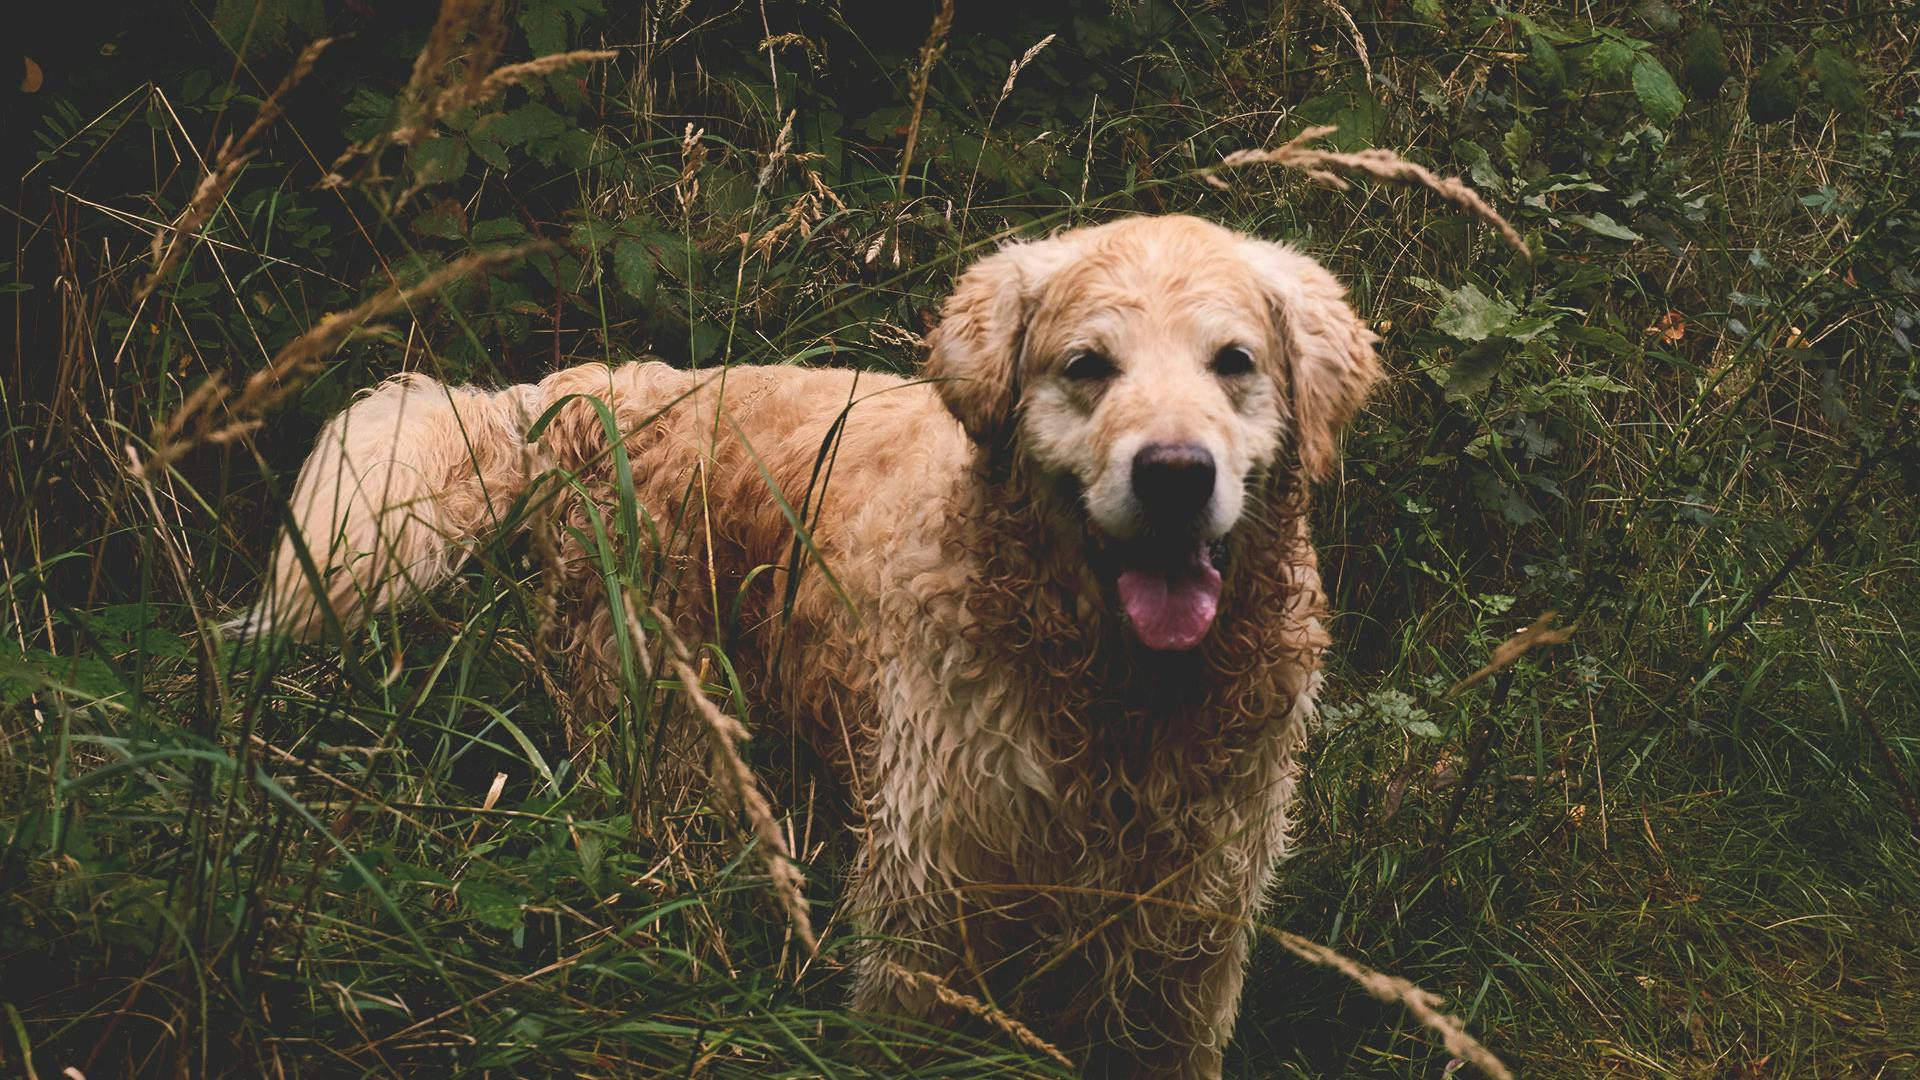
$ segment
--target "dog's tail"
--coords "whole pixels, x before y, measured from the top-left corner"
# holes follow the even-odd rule
[[[330,623],[351,632],[375,612],[418,594],[451,577],[475,541],[498,528],[537,474],[537,447],[524,438],[540,411],[541,388],[528,384],[501,391],[446,386],[424,375],[399,376],[374,389],[326,424],[293,489],[289,527],[283,530],[262,593],[249,611],[226,625],[229,632],[249,637],[279,632],[304,640],[321,639]]]

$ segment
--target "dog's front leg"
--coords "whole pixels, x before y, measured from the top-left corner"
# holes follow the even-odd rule
[[[1230,1038],[1243,985],[1249,941],[1244,929],[1212,922],[1174,927],[1155,919],[1151,944],[1122,945],[1130,959],[1121,970],[1089,968],[1075,1020],[1061,1033],[1066,1043],[1086,1047],[1085,1076],[1099,1080],[1146,1080],[1150,1078],[1217,1080],[1222,1074],[1224,1049]],[[1182,941],[1178,954],[1154,951]]]

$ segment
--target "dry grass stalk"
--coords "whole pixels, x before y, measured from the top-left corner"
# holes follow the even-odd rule
[[[1018,74],[1055,40],[1057,35],[1049,34],[1032,46],[1019,58],[1011,63],[1008,75],[996,104],[996,108],[1009,96],[1015,84]]]
[[[328,357],[360,327],[434,295],[453,282],[477,273],[495,273],[533,253],[549,249],[550,243],[536,243],[472,254],[440,268],[410,287],[392,286],[352,309],[330,315],[282,348],[268,366],[252,374],[236,397],[231,396],[222,377],[215,375],[195,389],[154,436],[152,453],[139,468],[142,478],[166,467],[199,444],[227,444],[260,427],[267,413],[320,371]]]
[[[258,135],[282,115],[284,97],[310,73],[322,52],[332,43],[332,38],[320,38],[305,46],[286,77],[262,102],[253,120],[241,134],[224,140],[189,202],[166,228],[156,230],[150,249],[154,270],[136,292],[135,304],[143,303],[178,264],[190,242],[211,217],[254,152],[247,149]]]
[[[477,82],[449,88],[444,92],[435,109],[436,116],[456,109],[473,107],[499,95],[509,87],[550,74],[573,64],[601,62],[617,58],[618,52],[611,50],[577,50],[551,54],[528,61],[503,66],[491,72]],[[395,141],[407,141],[420,133],[414,132],[405,140],[396,133]]]
[[[1369,52],[1360,30],[1351,13],[1336,0],[1324,0],[1325,4],[1343,20],[1362,66],[1368,83],[1373,81]]]
[[[791,156],[793,125],[797,112],[790,110],[776,138],[775,145],[759,172],[756,181],[756,191],[764,191],[773,178],[780,164]]]
[[[1066,1054],[1028,1027],[991,1004],[952,988],[942,979],[930,973],[915,971],[889,961],[885,967],[895,976],[929,990],[941,1004],[983,1020],[1018,1043],[1047,1056],[1070,1070],[1076,1067]]]
[[[920,129],[932,70],[945,50],[947,36],[951,28],[954,16],[954,0],[941,0],[941,5],[935,15],[928,35],[920,51],[910,90],[912,109],[900,171],[898,189],[903,196]]]
[[[579,50],[552,54],[496,68],[492,66],[506,43],[507,33],[496,0],[444,0],[435,24],[416,61],[407,86],[398,97],[398,121],[388,132],[348,147],[333,163],[327,183],[335,186],[345,183],[344,169],[356,158],[373,158],[390,145],[410,146],[431,136],[440,118],[450,111],[478,106],[514,86],[574,64],[611,60],[619,55],[611,50]],[[464,80],[452,82],[448,67],[465,45]]]
[[[1441,177],[1425,167],[1408,161],[1391,151],[1378,148],[1352,152],[1328,151],[1305,145],[1339,130],[1334,126],[1310,126],[1281,147],[1270,149],[1244,149],[1226,155],[1218,165],[1195,171],[1200,178],[1218,188],[1227,189],[1229,185],[1217,175],[1222,171],[1254,165],[1277,165],[1302,171],[1310,180],[1342,191],[1350,187],[1337,173],[1344,172],[1386,181],[1424,187],[1496,230],[1517,251],[1531,260],[1533,254],[1521,234],[1474,190],[1458,178]]]
[[[1469,1063],[1494,1080],[1512,1080],[1513,1074],[1500,1059],[1465,1031],[1459,1020],[1438,1010],[1440,998],[1402,978],[1373,970],[1328,947],[1298,935],[1272,928],[1260,928],[1295,956],[1311,963],[1337,971],[1353,980],[1371,996],[1384,1003],[1398,1003],[1425,1026],[1440,1035],[1447,1050],[1456,1057]]]
[[[1379,1001],[1401,1004],[1425,1026],[1442,1036],[1443,1043],[1454,1056],[1470,1063],[1495,1080],[1512,1080],[1512,1074],[1500,1060],[1464,1030],[1460,1021],[1438,1010],[1439,996],[1424,990],[1405,979],[1380,973],[1310,939],[1197,904],[1147,893],[1124,893],[1108,889],[1054,884],[1036,887],[1052,892],[1069,893],[1158,905],[1200,917],[1232,922],[1272,937],[1280,945],[1301,958],[1346,975]]]
[[[710,736],[716,778],[751,822],[778,899],[785,910],[794,933],[810,956],[818,946],[803,892],[804,878],[797,868],[791,848],[754,773],[740,755],[740,745],[751,737],[743,725],[718,707],[703,689],[703,679],[692,667],[690,654],[662,612],[654,611],[666,646],[668,665],[684,689],[696,714],[704,721]]]
[[[417,58],[407,86],[401,94],[401,123],[385,138],[405,145],[422,132],[431,129],[453,88],[443,88],[448,65],[469,35],[473,38],[465,69],[468,88],[474,87],[484,78],[505,42],[506,32],[496,0],[443,0],[436,22]]]
[[[1573,627],[1556,628],[1557,612],[1546,611],[1531,624],[1496,646],[1488,664],[1456,683],[1447,691],[1446,698],[1451,699],[1494,674],[1511,666],[1531,649],[1564,643],[1572,637]]]
[[[692,123],[688,123],[683,134],[681,150],[681,173],[675,184],[675,193],[683,215],[690,215],[692,206],[700,191],[699,172],[707,159],[707,149],[704,142],[705,128],[696,129]]]

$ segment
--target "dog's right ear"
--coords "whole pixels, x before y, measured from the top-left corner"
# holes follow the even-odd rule
[[[1009,246],[973,264],[959,279],[930,338],[931,351],[922,372],[933,383],[945,404],[975,442],[990,445],[1004,433],[1019,402],[1019,367],[1027,320],[1038,296],[1063,252],[1059,238]]]

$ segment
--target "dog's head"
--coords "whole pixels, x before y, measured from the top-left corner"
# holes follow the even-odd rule
[[[1077,493],[1101,567],[1141,643],[1156,650],[1188,650],[1202,643],[1219,609],[1225,541],[1248,516],[1249,499],[1291,446],[1308,478],[1326,476],[1337,461],[1339,433],[1379,375],[1373,334],[1347,305],[1343,287],[1317,262],[1285,246],[1249,237],[1194,218],[1170,216],[1129,219],[1004,248],[967,269],[946,305],[925,371],[971,438],[990,451],[1019,454],[1027,467]]]

